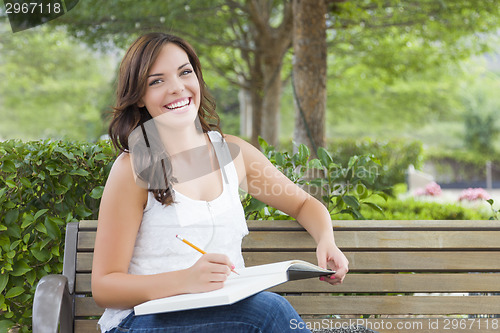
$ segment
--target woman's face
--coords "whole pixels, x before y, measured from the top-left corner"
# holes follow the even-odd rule
[[[150,114],[154,118],[161,116],[162,124],[178,129],[187,125],[193,125],[198,113],[200,102],[200,85],[197,77],[185,51],[177,45],[173,43],[168,43],[163,48],[157,58],[148,74],[146,91],[144,96],[138,104],[141,107],[145,106]]]

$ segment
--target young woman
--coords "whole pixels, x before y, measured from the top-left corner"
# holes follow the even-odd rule
[[[121,153],[115,161],[106,184],[101,202],[92,273],[92,291],[97,304],[107,309],[99,321],[103,332],[291,332],[290,322],[301,319],[285,299],[273,293],[263,292],[232,305],[152,315],[134,316],[132,307],[145,301],[179,294],[204,292],[221,288],[231,271],[244,267],[241,251],[241,240],[248,232],[238,192],[240,188],[262,201],[296,218],[308,231],[317,243],[318,265],[336,270],[336,275],[323,279],[332,284],[341,283],[348,270],[348,261],[335,244],[329,214],[322,204],[294,184],[276,169],[259,150],[235,136],[223,135],[220,130],[214,102],[205,85],[197,55],[187,42],[175,36],[161,33],[150,33],[140,37],[129,48],[121,64],[117,92],[117,103],[110,129],[111,140]],[[203,256],[175,238],[178,234],[204,248],[208,253]]]

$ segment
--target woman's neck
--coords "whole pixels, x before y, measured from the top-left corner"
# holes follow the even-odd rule
[[[163,131],[159,128],[162,142],[170,159],[172,168],[172,175],[176,180],[177,183],[181,184],[209,174],[218,168],[218,164],[216,161],[216,157],[209,143],[208,135],[199,130],[194,126],[191,128],[184,128],[181,130],[164,129]]]
[[[169,156],[179,155],[183,153],[197,148],[202,147],[207,145],[206,134],[199,130],[193,125],[193,126],[188,127],[180,129],[174,129],[170,128],[166,129],[162,129],[159,125],[159,131],[161,140]]]

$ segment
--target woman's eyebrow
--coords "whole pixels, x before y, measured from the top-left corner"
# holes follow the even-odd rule
[[[148,75],[148,78],[156,76],[161,76],[164,74],[162,73],[154,73],[156,74],[152,74]],[[186,63],[178,67],[178,71],[179,70],[188,65],[190,65],[190,62]]]

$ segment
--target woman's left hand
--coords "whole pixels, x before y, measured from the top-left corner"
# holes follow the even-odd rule
[[[348,270],[349,261],[342,252],[335,244],[333,241],[325,240],[327,241],[320,241],[317,246],[316,253],[318,261],[318,265],[323,268],[327,268],[331,269],[337,272],[329,276],[320,278],[322,280],[334,285],[342,283],[349,269]]]

